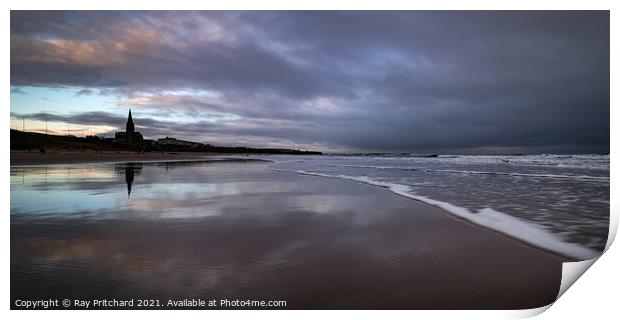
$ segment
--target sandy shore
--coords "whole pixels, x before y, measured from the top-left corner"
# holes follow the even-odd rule
[[[384,189],[353,182],[272,171],[263,163],[169,163],[164,167],[151,164],[131,168],[132,194],[129,198],[125,189],[128,174],[122,165],[86,172],[99,179],[112,172],[111,180],[100,181],[86,176],[84,181],[67,180],[63,189],[63,172],[44,178],[56,188],[41,190],[41,177],[29,186],[30,177],[25,177],[22,184],[12,184],[11,223],[11,298],[89,297],[169,299],[195,298],[287,300],[287,308],[385,309],[518,309],[544,306],[554,301],[559,289],[562,259],[484,229],[453,218],[440,209],[397,196]],[[76,192],[80,188],[90,190],[90,200],[83,196],[74,203],[71,197],[59,202],[48,216],[32,218],[31,212],[45,212],[48,204],[37,205],[32,199],[37,192]]]
[[[210,156],[206,153],[193,153],[187,152],[167,153],[156,153],[150,152],[139,154],[132,152],[125,152],[107,151],[102,153],[93,151],[76,152],[64,151],[48,151],[45,155],[41,155],[38,151],[34,150],[32,152],[22,151],[13,151],[12,149],[10,156],[11,165],[33,165],[56,164],[87,163],[116,162],[162,161],[169,160],[201,159]]]

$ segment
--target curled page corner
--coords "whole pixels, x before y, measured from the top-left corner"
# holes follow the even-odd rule
[[[617,216],[611,215],[610,219],[609,232],[605,249],[602,254],[594,258],[587,260],[575,262],[569,262],[563,263],[561,283],[556,301],[593,265],[609,248],[612,244],[616,236],[618,223]]]
[[[562,275],[560,289],[556,301],[593,265],[609,248],[614,242],[618,226],[618,216],[614,214],[610,214],[609,231],[606,246],[603,252],[598,256],[588,260],[573,262],[569,262],[563,263],[562,270]]]
[[[556,301],[586,272],[600,257],[600,256],[587,260],[575,262],[567,262],[562,264],[562,275],[560,287]]]
[[[558,301],[563,294],[600,258],[600,254],[599,256],[588,260],[573,262],[567,262],[562,264],[562,275],[560,287],[558,294],[554,302],[542,307],[529,309],[519,310],[519,312],[514,314],[515,317],[520,319],[532,317],[541,314],[550,308],[554,303]],[[610,241],[608,241],[607,247],[609,247]]]
[[[511,317],[511,319],[521,319],[530,318],[539,315],[543,313],[550,308],[553,304],[554,303],[551,303],[542,307],[527,309],[520,310],[507,314],[508,317]]]

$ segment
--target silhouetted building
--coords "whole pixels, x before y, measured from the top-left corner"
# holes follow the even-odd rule
[[[115,142],[125,143],[134,146],[141,146],[143,142],[143,137],[140,132],[136,132],[132,117],[131,110],[129,110],[128,119],[126,125],[126,132],[116,132],[115,137]]]
[[[165,145],[182,146],[195,147],[203,145],[204,144],[190,141],[182,140],[171,137],[165,137],[167,138],[162,138],[158,139],[157,143],[161,145]]]

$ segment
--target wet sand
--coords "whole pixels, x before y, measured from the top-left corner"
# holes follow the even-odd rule
[[[11,298],[142,298],[167,300],[189,298],[218,299],[287,300],[287,309],[518,309],[544,306],[554,301],[559,289],[563,259],[454,218],[442,210],[392,194],[384,189],[353,182],[269,170],[266,163],[181,163],[167,163],[165,175],[160,166],[144,164],[134,182],[131,198],[116,210],[93,209],[86,214],[82,212],[34,217],[22,208],[11,208]],[[180,182],[196,182],[204,185],[182,192],[165,184],[175,185]],[[145,189],[153,184],[161,193]],[[125,177],[120,175],[118,184],[123,185]],[[113,168],[122,173],[123,167]]]
[[[148,152],[140,154],[134,152],[120,151],[106,151],[102,153],[93,151],[63,151],[49,150],[42,156],[38,150],[32,150],[32,152],[11,150],[10,159],[11,165],[34,165],[57,164],[86,163],[121,162],[159,161],[176,160],[202,159],[211,155],[206,153],[176,152],[166,152],[162,153]]]

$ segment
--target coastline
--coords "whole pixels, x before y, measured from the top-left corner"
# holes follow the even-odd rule
[[[154,153],[154,152],[139,154],[132,152],[100,152],[88,151],[80,152],[52,151],[43,156],[35,152],[11,151],[11,166],[17,167],[70,165],[95,164],[109,164],[130,162],[145,163],[188,161],[216,161],[237,162],[247,160],[259,162],[264,160],[253,158],[249,155],[239,154],[227,154],[188,152],[170,152]],[[455,214],[443,208],[394,191],[388,186],[350,179],[344,179],[356,183],[360,183],[372,188],[377,188],[383,191],[390,192],[404,198],[441,211],[446,216],[479,229],[483,232],[489,232],[512,241],[517,244],[541,251],[566,261],[579,261],[580,259],[560,252],[554,251],[484,225],[473,222],[468,219]],[[287,171],[276,169],[271,169],[282,172],[288,172],[293,174],[322,177],[326,179],[339,179],[337,177],[301,172]],[[222,159],[217,156],[234,155],[234,159]],[[246,160],[242,157],[251,157]]]
[[[81,152],[53,151],[42,156],[36,152],[11,151],[11,166],[17,167],[70,165],[109,164],[130,162],[145,163],[195,161],[215,161],[240,162],[248,160],[253,162],[268,161],[251,157],[256,155],[191,152],[151,152],[140,154],[132,152],[105,152],[85,151]],[[550,249],[488,226],[474,222],[467,218],[458,215],[440,206],[427,203],[427,202],[401,193],[393,190],[390,186],[346,178],[353,183],[359,183],[393,193],[410,201],[414,201],[441,211],[446,216],[479,229],[483,232],[489,232],[512,241],[517,244],[541,251],[566,261],[579,261],[583,259]],[[340,179],[337,177],[304,172],[288,171],[277,169],[272,170],[294,174],[322,177],[326,179]],[[228,156],[230,155],[236,158],[218,158],[218,156]]]
[[[200,257],[217,243],[234,252],[247,252],[234,258],[248,272],[259,272],[255,285],[236,288],[233,281],[234,296],[288,297],[292,308],[406,308],[422,309],[429,308],[475,309],[522,308],[540,307],[553,302],[559,289],[562,258],[453,217],[439,208],[407,199],[386,190],[358,183],[270,170],[264,163],[243,164],[222,162],[207,166],[210,183],[224,186],[228,178],[263,185],[262,189],[252,188],[235,195],[218,196],[209,206],[226,208],[225,221],[232,219],[244,227],[222,230],[212,223],[220,218],[199,219],[194,222],[195,232],[179,233],[174,227],[174,219],[163,223],[149,219],[130,225],[132,249],[120,246],[124,267],[139,273],[143,262],[134,262],[132,257],[151,252],[154,256],[151,267],[156,271],[146,279],[166,278],[170,275],[157,273],[160,253],[152,253],[152,244],[164,234],[169,234],[166,252],[181,252],[178,266],[208,264],[214,257]],[[120,228],[98,221],[93,228],[90,223],[81,226],[79,231],[70,225],[51,228],[39,223],[34,227],[11,213],[12,232],[11,251],[18,265],[32,249],[28,241],[18,241],[22,236],[55,237],[87,232],[84,240],[75,240],[75,250],[87,250],[90,254],[87,259],[108,255],[107,248],[120,240],[100,231]],[[35,248],[39,254],[73,260],[71,245],[50,242]],[[278,252],[276,264],[258,265],[254,261],[270,261],[271,255],[252,258],[257,252]],[[217,287],[206,293],[195,288],[202,294],[223,296],[231,288]],[[12,291],[24,292],[13,284],[32,281],[12,274]],[[190,237],[204,238],[197,247],[182,247]],[[221,266],[219,270],[233,279],[240,276]],[[189,276],[199,271],[191,268],[184,271]],[[272,231],[281,236],[266,243],[265,239],[273,239]],[[188,164],[176,163],[179,168],[192,167]],[[280,279],[273,286],[267,279]],[[129,228],[125,222],[120,222],[121,229]],[[241,239],[234,236],[240,233],[244,235]],[[94,263],[93,268],[102,268]]]

